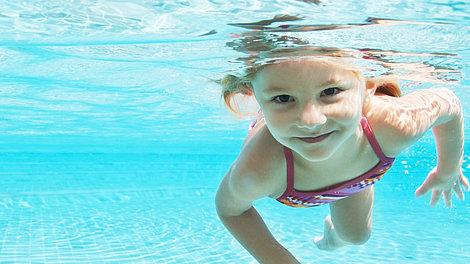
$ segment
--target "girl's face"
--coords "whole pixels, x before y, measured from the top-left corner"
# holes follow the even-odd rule
[[[365,95],[365,84],[358,74],[351,70],[342,68],[331,62],[315,60],[299,60],[280,62],[266,66],[257,74],[252,82],[254,94],[264,114],[267,126],[274,138],[282,144],[294,150],[306,159],[312,161],[321,161],[329,158],[346,140],[351,138],[358,127]]]

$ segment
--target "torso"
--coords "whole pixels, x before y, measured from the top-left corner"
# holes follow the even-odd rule
[[[335,170],[326,170],[316,173],[311,170],[298,165],[295,161],[295,152],[294,155],[294,168],[295,174],[294,189],[300,191],[306,191],[304,192],[321,190],[338,183],[348,181],[353,179],[374,167],[378,162],[379,160],[371,148],[364,148],[360,155],[361,159],[354,159],[346,162],[342,165],[336,166]],[[271,198],[277,198],[283,194],[287,187],[286,174],[287,169],[285,163],[286,163],[285,157],[276,164],[283,163],[285,164],[277,176],[279,183],[279,188],[270,195]],[[281,146],[279,151],[283,152],[283,146]]]

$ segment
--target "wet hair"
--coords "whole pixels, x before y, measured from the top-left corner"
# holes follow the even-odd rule
[[[249,67],[242,76],[237,76],[232,74],[228,74],[221,79],[216,81],[218,83],[222,86],[222,97],[224,101],[227,108],[234,113],[240,114],[239,108],[237,103],[234,99],[234,95],[240,94],[248,96],[253,96],[253,89],[251,83],[251,81],[255,78],[256,74],[260,71],[262,67]]]
[[[376,94],[382,94],[394,97],[400,97],[401,95],[401,90],[398,84],[394,79],[383,77],[379,78],[372,79],[375,83],[377,87],[375,93]]]

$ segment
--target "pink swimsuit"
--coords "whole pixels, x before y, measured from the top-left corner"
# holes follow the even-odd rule
[[[286,205],[294,207],[310,207],[317,206],[337,201],[357,193],[381,179],[384,174],[392,165],[395,159],[393,158],[385,156],[380,147],[366,118],[362,116],[361,125],[363,130],[374,151],[380,160],[374,167],[367,172],[351,180],[333,185],[317,191],[298,191],[294,189],[294,164],[292,150],[284,146],[284,153],[287,165],[287,187],[285,191],[277,200]]]

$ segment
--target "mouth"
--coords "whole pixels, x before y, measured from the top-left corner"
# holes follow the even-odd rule
[[[315,143],[323,141],[325,139],[335,131],[333,131],[316,137],[296,137],[296,138],[308,143]]]

